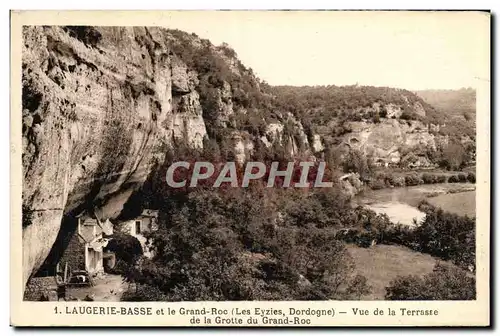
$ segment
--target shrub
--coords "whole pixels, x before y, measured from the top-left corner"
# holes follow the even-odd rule
[[[409,111],[405,110],[401,113],[400,119],[407,120],[415,120],[416,118],[415,114]]]
[[[405,185],[405,177],[403,176],[392,176],[391,178],[390,176],[390,181],[389,183],[395,187],[404,187]]]
[[[459,178],[458,175],[451,175],[448,179],[448,183],[457,183],[459,182]]]
[[[380,243],[391,244],[395,244],[407,246],[411,246],[411,245],[414,240],[414,235],[413,231],[410,227],[406,225],[399,224],[397,225],[390,225],[384,230],[380,236]]]
[[[467,182],[467,176],[468,175],[464,174],[460,173],[462,174],[458,174],[458,181],[463,183]]]
[[[370,188],[374,190],[383,189],[387,187],[387,186],[384,180],[382,179],[372,179],[369,184]]]
[[[435,175],[431,175],[431,174],[424,173],[422,176],[422,181],[423,179],[424,184],[432,184],[437,182],[437,179]]]
[[[121,301],[143,302],[148,301],[167,301],[167,297],[161,290],[154,286],[150,285],[141,285],[137,284],[123,293]]]
[[[382,118],[386,118],[387,116],[387,110],[385,106],[384,106],[380,108],[380,117]]]
[[[90,26],[65,26],[64,29],[71,36],[81,41],[86,44],[91,46],[95,46],[101,41],[102,37],[101,33],[95,28]]]

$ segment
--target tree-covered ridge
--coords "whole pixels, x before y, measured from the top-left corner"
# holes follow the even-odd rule
[[[388,217],[361,207],[354,208],[339,178],[342,172],[356,172],[367,179],[373,172],[365,153],[353,150],[342,156],[335,151],[336,142],[328,142],[323,157],[332,171],[333,187],[308,190],[292,188],[268,188],[260,181],[251,184],[249,188],[213,188],[209,182],[196,188],[170,188],[165,182],[165,171],[174,161],[208,161],[216,164],[234,160],[230,144],[224,144],[233,131],[246,131],[254,142],[256,150],[251,160],[262,162],[278,161],[284,163],[292,160],[277,142],[267,147],[258,142],[270,124],[279,122],[288,136],[297,136],[297,127],[290,116],[299,121],[310,138],[315,127],[327,126],[333,137],[341,136],[334,129],[342,130],[345,121],[363,121],[376,123],[385,118],[403,119],[401,123],[417,120],[430,124],[438,112],[418,96],[406,90],[364,86],[272,87],[261,81],[237,59],[236,53],[227,45],[216,47],[207,40],[176,30],[167,30],[171,50],[196,76],[196,90],[199,94],[208,135],[202,149],[194,149],[186,144],[170,148],[157,170],[128,203],[159,210],[159,230],[151,234],[152,246],[157,254],[151,259],[142,258],[124,271],[124,276],[135,284],[122,299],[132,301],[274,300],[358,300],[370,292],[369,280],[357,272],[346,246],[351,244],[366,248],[374,243],[403,245],[420,252],[427,253],[456,265],[445,272],[439,291],[426,293],[425,300],[437,297],[471,299],[476,295],[470,291],[442,295],[442,289],[458,283],[457,288],[474,286],[474,280],[457,276],[456,267],[469,267],[475,259],[475,219],[462,218],[430,208],[428,220],[412,230],[392,224]],[[422,280],[422,284],[408,288],[408,279],[397,279],[388,292],[388,299],[412,299],[417,291],[436,279],[433,273]],[[460,149],[448,148],[436,154],[436,161],[460,157]],[[465,160],[457,160],[452,166],[458,166]],[[414,185],[413,178],[408,178],[408,185]]]
[[[457,90],[423,90],[414,92],[428,103],[434,106],[433,117],[438,123],[446,125],[441,131],[445,134],[453,136],[460,135],[466,135],[475,139],[476,111],[476,91],[471,88],[464,88]]]

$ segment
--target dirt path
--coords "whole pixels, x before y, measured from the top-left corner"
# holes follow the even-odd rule
[[[100,278],[94,280],[96,286],[90,287],[76,287],[68,288],[67,292],[67,296],[76,299],[80,300],[84,300],[88,296],[92,297],[94,301],[105,302],[119,302],[123,293],[127,288],[127,283],[123,281],[121,275],[106,274]]]

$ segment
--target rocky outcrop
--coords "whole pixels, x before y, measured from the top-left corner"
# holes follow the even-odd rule
[[[203,147],[203,139],[206,135],[207,132],[204,120],[202,116],[202,109],[199,100],[199,94],[195,91],[193,91],[181,96],[173,98],[173,113],[169,114],[165,120],[164,125],[167,130],[168,134],[167,138],[171,138],[178,141],[183,141],[194,147],[199,148]]]

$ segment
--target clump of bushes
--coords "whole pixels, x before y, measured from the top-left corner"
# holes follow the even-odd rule
[[[475,183],[475,174],[471,172],[467,174],[461,173],[449,176],[445,174],[435,173],[437,174],[429,173],[424,173],[420,175],[414,172],[403,176],[396,176],[385,173],[378,173],[372,178],[368,184],[371,189],[376,190],[388,187],[395,187],[414,186],[423,184],[452,183],[467,183],[465,182]]]
[[[395,187],[401,187],[405,186],[405,180],[404,176],[393,176],[389,178],[389,184]]]
[[[437,183],[437,180],[435,175],[431,175],[431,174],[424,173],[422,176],[422,179],[425,184],[430,184]]]
[[[447,179],[447,176],[445,175],[437,175],[437,183],[446,183]]]

